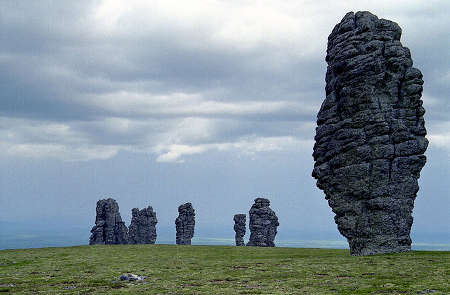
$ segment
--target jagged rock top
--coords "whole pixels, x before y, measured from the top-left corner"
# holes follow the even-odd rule
[[[234,222],[237,223],[242,223],[243,220],[244,222],[245,223],[246,218],[246,214],[235,214],[233,218]]]
[[[178,211],[179,213],[186,212],[192,212],[195,216],[194,210],[191,203],[189,202],[184,204],[183,204],[178,207]]]
[[[148,206],[148,207],[141,210],[138,209],[140,208],[133,208],[132,211],[132,221],[133,219],[133,218],[137,221],[146,223],[150,220],[151,223],[155,223],[156,225],[157,221],[156,212],[155,213],[152,207],[153,206]]]
[[[256,198],[254,201],[253,207],[256,208],[269,207],[270,205],[270,200],[265,198]]]
[[[333,47],[347,38],[356,36],[366,32],[372,33],[372,35],[362,36],[369,40],[379,40],[383,41],[400,40],[402,31],[399,25],[392,21],[384,19],[379,19],[378,17],[367,11],[360,11],[355,14],[354,12],[350,12],[345,15],[341,22],[336,25],[328,38],[328,47]]]

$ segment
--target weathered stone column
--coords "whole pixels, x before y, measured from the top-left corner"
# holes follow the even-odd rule
[[[156,214],[151,206],[148,207],[141,210],[137,208],[132,209],[132,218],[128,233],[129,240],[129,244],[154,244],[156,240],[157,236],[156,229],[157,219]]]
[[[109,199],[105,199],[97,201],[96,212],[96,219],[95,226],[91,230],[91,234],[89,243],[90,245],[97,244],[127,244],[128,237],[127,236],[127,228],[121,218],[119,211],[119,207],[117,203],[114,199],[110,198]]]
[[[251,208],[249,212],[250,220],[249,224],[250,232],[250,238],[247,246],[274,247],[274,240],[277,233],[277,228],[279,225],[278,218],[275,213],[270,207],[270,200],[263,198],[256,198],[254,203]]]
[[[317,186],[324,191],[329,204],[335,214],[335,221],[341,234],[348,239],[351,255],[365,255],[409,251],[411,246],[410,231],[413,222],[412,213],[415,198],[419,189],[418,182],[420,172],[426,161],[424,154],[428,144],[423,116],[425,112],[421,98],[423,81],[421,72],[414,67],[409,49],[402,46],[400,39],[402,31],[395,22],[379,18],[368,12],[350,12],[337,24],[328,38],[326,85],[326,97],[318,114],[314,151],[315,167],[312,174],[317,180]]]
[[[178,210],[179,214],[175,221],[176,227],[176,244],[181,245],[191,245],[191,240],[194,235],[195,219],[195,211],[193,208],[191,203],[186,203],[179,206]]]
[[[246,230],[246,215],[244,214],[236,214],[233,219],[235,224],[234,223],[235,238],[236,246],[245,246],[244,240],[243,237],[245,236]]]

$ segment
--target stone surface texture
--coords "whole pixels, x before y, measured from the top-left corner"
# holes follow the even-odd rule
[[[156,214],[151,206],[148,207],[141,210],[137,208],[132,209],[132,219],[129,228],[128,232],[129,244],[154,244],[156,240],[157,236],[156,229],[157,219]]]
[[[179,214],[175,221],[176,227],[176,245],[191,245],[191,240],[194,236],[195,218],[195,211],[193,208],[191,203],[186,203],[179,206],[178,210]]]
[[[127,244],[128,239],[127,232],[127,228],[121,218],[119,211],[119,207],[116,201],[111,198],[99,200],[96,206],[96,217],[95,226],[91,230],[91,234],[89,243],[90,245],[99,244]]]
[[[400,39],[402,31],[398,24],[389,20],[381,19],[368,12],[350,12],[337,24],[328,38],[326,85],[326,97],[317,116],[317,124],[313,157],[316,163],[312,174],[317,180],[317,186],[324,191],[329,204],[335,214],[335,221],[341,234],[348,239],[351,255],[365,255],[409,251],[411,246],[410,231],[413,221],[412,212],[416,195],[419,189],[418,182],[420,172],[426,161],[424,154],[428,144],[423,116],[425,112],[421,98],[423,81],[421,72],[414,68],[409,49],[402,46]]]
[[[234,223],[235,238],[236,246],[245,246],[244,239],[243,239],[245,235],[246,231],[246,215],[244,214],[236,214],[233,219],[235,224]]]
[[[127,274],[123,274],[120,276],[120,280],[123,281],[142,281],[146,279],[148,277],[144,276],[139,276],[135,274],[129,273]]]
[[[249,212],[250,220],[249,224],[250,232],[250,238],[247,246],[271,247],[275,247],[274,240],[277,233],[277,228],[279,225],[278,218],[275,213],[270,207],[270,200],[263,198],[256,198],[254,203],[251,208]]]

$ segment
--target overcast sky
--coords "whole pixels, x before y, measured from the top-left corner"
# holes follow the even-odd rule
[[[255,197],[268,196],[280,219],[280,231],[336,232],[333,215],[311,175],[313,163],[312,150],[316,115],[324,98],[325,56],[327,38],[335,24],[349,11],[368,10],[380,17],[398,22],[403,31],[402,41],[411,51],[414,64],[424,75],[424,101],[426,126],[430,143],[427,153],[428,160],[420,181],[421,188],[416,201],[414,230],[449,233],[450,183],[450,1],[130,1],[13,1],[0,2],[0,220],[51,220],[56,223],[80,223],[88,227],[94,224],[95,204],[98,199],[110,196],[118,200],[123,218],[129,222],[131,208],[152,205],[157,212],[160,226],[174,227],[177,205],[190,200],[197,210],[198,228],[232,227],[232,214],[248,211]]]

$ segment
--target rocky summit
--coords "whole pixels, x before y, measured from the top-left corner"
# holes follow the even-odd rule
[[[335,28],[329,36],[326,60],[328,64],[326,76],[326,97],[317,116],[317,124],[313,157],[316,163],[312,174],[317,180],[317,186],[324,191],[329,204],[335,214],[335,221],[341,234],[347,238],[352,255],[365,255],[409,251],[411,246],[410,231],[413,221],[412,213],[416,196],[419,189],[418,182],[420,172],[426,161],[424,154],[428,144],[423,116],[425,112],[421,98],[423,81],[421,72],[414,67],[409,49],[403,46],[400,41],[402,31],[398,24],[378,17],[368,12],[349,12]]]
[[[91,230],[91,234],[89,243],[90,245],[99,244],[127,244],[128,239],[127,234],[127,228],[125,224],[122,220],[119,211],[119,207],[116,201],[111,198],[99,200],[96,206],[96,217],[95,226]]]
[[[176,244],[181,245],[191,245],[191,240],[194,235],[195,219],[195,212],[193,208],[191,203],[185,203],[178,207],[179,216],[175,219],[176,229]]]
[[[246,230],[246,215],[244,214],[236,214],[233,219],[234,221],[235,240],[236,246],[245,246],[244,240],[243,237],[245,236]]]
[[[271,247],[275,247],[274,240],[277,233],[277,228],[279,225],[278,218],[275,213],[270,207],[270,200],[263,198],[256,198],[254,203],[251,208],[249,212],[250,220],[249,224],[250,232],[250,238],[247,246]]]
[[[128,240],[129,244],[154,244],[156,240],[157,236],[156,229],[157,219],[156,214],[151,206],[148,207],[141,210],[137,208],[132,209],[132,218],[131,223],[129,227],[128,234]]]

